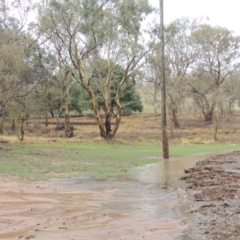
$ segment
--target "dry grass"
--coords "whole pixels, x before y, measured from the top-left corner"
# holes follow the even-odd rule
[[[71,125],[73,125],[75,129],[73,138],[65,140],[62,136],[64,135],[62,131],[55,131],[55,119],[51,119],[48,128],[49,131],[45,132],[43,131],[44,127],[43,120],[29,120],[25,132],[25,138],[24,142],[28,143],[41,142],[45,143],[57,141],[80,142],[97,141],[103,141],[99,136],[99,131],[94,118],[92,117],[82,117],[78,118],[71,118]],[[138,114],[140,115],[126,116],[122,117],[122,121],[116,136],[115,141],[120,143],[139,142],[154,142],[161,141],[161,116],[156,116],[153,114]],[[171,143],[182,144],[210,144],[214,143],[214,124],[207,124],[200,115],[181,114],[180,119],[181,128],[177,129],[173,129],[169,125],[168,132],[169,140]],[[221,122],[221,126],[219,128],[217,137],[219,143],[230,143],[235,144],[240,143],[239,135],[240,131],[240,115],[232,115],[229,119],[225,119]],[[9,135],[8,133],[10,130],[9,126],[5,125],[4,133],[6,134],[0,137],[0,141],[19,143],[19,141],[16,134]]]

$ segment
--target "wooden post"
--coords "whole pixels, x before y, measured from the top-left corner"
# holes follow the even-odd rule
[[[168,159],[169,157],[169,149],[168,142],[167,129],[166,110],[166,88],[165,81],[166,83],[165,70],[165,51],[164,32],[164,26],[163,7],[163,0],[160,0],[159,5],[160,3],[160,28],[161,52],[161,60],[162,80],[162,141],[163,157],[164,159]]]

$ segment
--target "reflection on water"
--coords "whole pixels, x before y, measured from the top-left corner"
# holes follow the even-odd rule
[[[163,173],[164,185],[165,187],[169,187],[169,173],[168,175],[169,171],[169,167],[170,163],[169,165],[169,160],[164,160],[162,164],[163,166],[162,165]]]
[[[132,175],[133,179],[134,179],[143,184],[144,183],[152,186],[152,190],[162,196],[165,196],[166,204],[161,204],[155,210],[156,215],[167,216],[172,218],[176,217],[184,223],[187,229],[184,234],[179,236],[178,239],[184,239],[182,240],[192,239],[196,239],[195,233],[191,218],[189,209],[190,203],[187,198],[187,195],[185,189],[184,181],[179,180],[184,174],[184,170],[194,167],[197,162],[220,154],[231,152],[232,151],[222,151],[220,152],[215,152],[203,154],[198,154],[185,157],[173,157],[167,160],[162,160],[158,163],[142,167],[137,168]]]
[[[219,154],[227,153],[232,151],[221,151],[203,154],[198,154],[185,157],[173,157],[169,159],[165,160],[161,160],[159,163],[147,165],[148,166],[142,166],[137,168],[132,175],[132,178],[140,182],[145,183],[157,184],[160,186],[165,187],[163,186],[169,187],[174,190],[178,189],[178,188],[183,186],[183,182],[179,180],[184,174],[184,170],[189,168],[194,167],[197,162]]]

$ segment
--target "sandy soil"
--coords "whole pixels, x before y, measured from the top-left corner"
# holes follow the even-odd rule
[[[186,174],[182,179],[186,181],[188,197],[191,203],[191,207],[190,212],[194,222],[195,228],[191,230],[197,233],[197,239],[218,240],[240,240],[240,151],[235,151],[235,152],[227,154],[218,155],[197,163],[195,167],[188,170]]]

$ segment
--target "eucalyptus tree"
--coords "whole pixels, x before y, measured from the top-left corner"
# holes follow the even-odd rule
[[[236,106],[239,106],[240,90],[240,76],[239,72],[237,72],[235,73],[230,75],[223,84],[221,94],[224,103],[227,107],[226,106],[228,116],[229,116],[235,112],[236,108]]]
[[[63,54],[61,50],[62,46],[62,43],[58,41],[54,41],[53,47],[56,52],[56,55],[53,55],[54,51],[49,46],[45,46],[45,49],[37,49],[40,56],[40,63],[43,69],[45,70],[47,77],[41,85],[43,88],[43,99],[45,107],[45,125],[48,126],[48,115],[51,111],[52,116],[54,115],[53,112],[54,103],[55,103],[57,99],[60,99],[60,103],[58,107],[57,122],[58,125],[59,117],[64,109],[64,115],[65,137],[73,136],[70,133],[69,125],[70,123],[69,106],[70,104],[69,93],[72,87],[76,81],[73,78],[71,74],[71,70],[67,64],[65,63],[66,59]],[[59,94],[59,96],[55,95]]]
[[[157,115],[157,107],[159,106],[160,102],[158,96],[161,90],[161,70],[160,61],[159,48],[159,44],[157,39],[153,38],[153,40],[150,44],[150,48],[151,50],[147,56],[146,59],[146,64],[144,68],[144,71],[145,75],[143,79],[144,86],[147,86],[145,90],[145,93],[147,90],[149,96],[147,98],[147,102],[148,104],[153,106],[156,117]],[[150,88],[150,87],[146,85],[150,83],[153,87],[154,88]],[[166,76],[168,76],[168,71],[166,71]],[[167,65],[166,63],[165,66]]]
[[[122,93],[120,97],[121,105],[123,106],[124,110],[124,115],[131,115],[132,113],[137,111],[142,112],[143,108],[141,101],[140,95],[136,92],[135,88],[135,84],[133,82],[131,78],[128,78],[122,86]],[[116,92],[124,74],[124,69],[120,66],[115,66],[112,73],[111,77],[112,77],[111,81],[112,81],[110,89],[110,95],[109,100],[111,101],[110,105],[112,113],[115,117],[115,112],[117,112],[117,106],[115,100]],[[98,79],[98,73],[97,75],[93,80],[96,82],[98,82],[98,86],[95,87],[97,88],[93,88],[95,94],[98,101],[98,105],[100,110],[103,109],[104,111],[106,105],[104,97],[104,93],[101,92],[103,87],[102,84],[103,79],[106,79],[108,74],[108,65],[106,61],[104,61],[103,64],[103,68],[101,72],[101,77],[102,78]],[[104,70],[104,66],[105,64],[105,68]],[[89,96],[88,99],[89,101]]]
[[[147,51],[140,43],[141,31],[140,32],[141,23],[146,15],[151,11],[147,0],[134,1],[118,0],[82,0],[56,1],[52,0],[46,5],[42,9],[43,14],[41,18],[42,23],[48,25],[48,37],[51,37],[50,42],[53,46],[58,41],[58,49],[55,49],[61,57],[61,61],[67,70],[71,72],[72,76],[83,88],[89,95],[93,105],[94,113],[100,132],[101,138],[110,139],[114,137],[119,127],[123,111],[123,107],[120,102],[120,97],[123,90],[123,86],[127,79],[131,78],[134,85],[135,83],[139,68],[143,62],[142,60]],[[122,67],[124,71],[122,78],[118,85],[114,100],[117,106],[117,110],[116,123],[113,130],[111,122],[112,117],[111,96],[112,75],[114,71],[118,66]],[[96,85],[103,97],[105,106],[104,113],[104,120],[100,113],[98,100],[93,90]],[[108,65],[103,64],[104,60]],[[105,74],[107,66],[107,75]]]
[[[165,31],[165,62],[167,98],[168,111],[172,120],[173,124],[177,129],[180,125],[178,118],[178,112],[188,93],[189,88],[188,85],[188,75],[191,71],[191,67],[197,58],[197,50],[193,46],[191,35],[193,30],[195,30],[198,26],[198,20],[191,20],[187,18],[183,18],[181,19],[177,19],[166,26]],[[158,29],[158,24],[153,29],[151,34],[153,41],[151,45],[152,49],[148,57],[148,64],[147,81],[153,83],[155,87],[155,91],[154,95],[156,95],[159,90],[161,86],[161,76],[160,57],[158,53],[159,45],[157,38],[159,34]]]
[[[191,20],[187,18],[182,18],[174,21],[169,24],[166,29],[166,45],[165,49],[167,57],[170,72],[167,83],[168,106],[170,113],[170,115],[175,127],[181,127],[178,118],[178,112],[188,93],[189,88],[187,83],[188,81],[188,74],[191,70],[191,67],[196,60],[198,55],[197,49],[193,47],[191,35],[192,31],[198,28],[198,20]]]
[[[56,99],[61,98],[61,88],[62,90],[61,84],[56,76],[57,57],[53,55],[49,49],[45,46],[42,48],[37,48],[36,51],[38,55],[38,58],[39,66],[41,66],[41,76],[39,72],[39,77],[42,79],[35,92],[37,98],[33,99],[34,103],[35,101],[35,106],[38,106],[38,116],[42,115],[42,113],[43,113],[45,120],[45,126],[48,126],[49,113],[51,113],[52,117],[54,117],[54,115],[53,111]]]
[[[202,24],[201,27],[192,33],[192,37],[194,42],[194,46],[198,51],[198,57],[196,62],[195,62],[192,75],[193,75],[192,81],[188,84],[190,85],[196,101],[204,116],[206,121],[212,121],[213,119],[215,109],[219,98],[220,88],[229,76],[239,69],[240,59],[240,37],[236,36],[228,29],[220,27],[213,27],[206,24]]]
[[[36,63],[36,56],[34,50],[36,46],[36,39],[38,36],[32,36],[31,29],[29,28],[28,15],[33,5],[29,0],[23,0],[13,1],[15,0],[6,1],[2,0],[0,4],[0,27],[1,31],[0,42],[0,112],[1,124],[0,128],[2,129],[3,122],[6,116],[11,117],[8,113],[14,112],[10,108],[16,104],[20,104],[17,109],[23,109],[19,115],[25,113],[25,117],[20,117],[19,121],[22,129],[23,129],[23,124],[27,116],[26,111],[27,105],[26,105],[28,96],[36,86],[39,80],[38,75],[39,70]],[[23,140],[24,130],[19,134],[21,135],[20,140]]]

